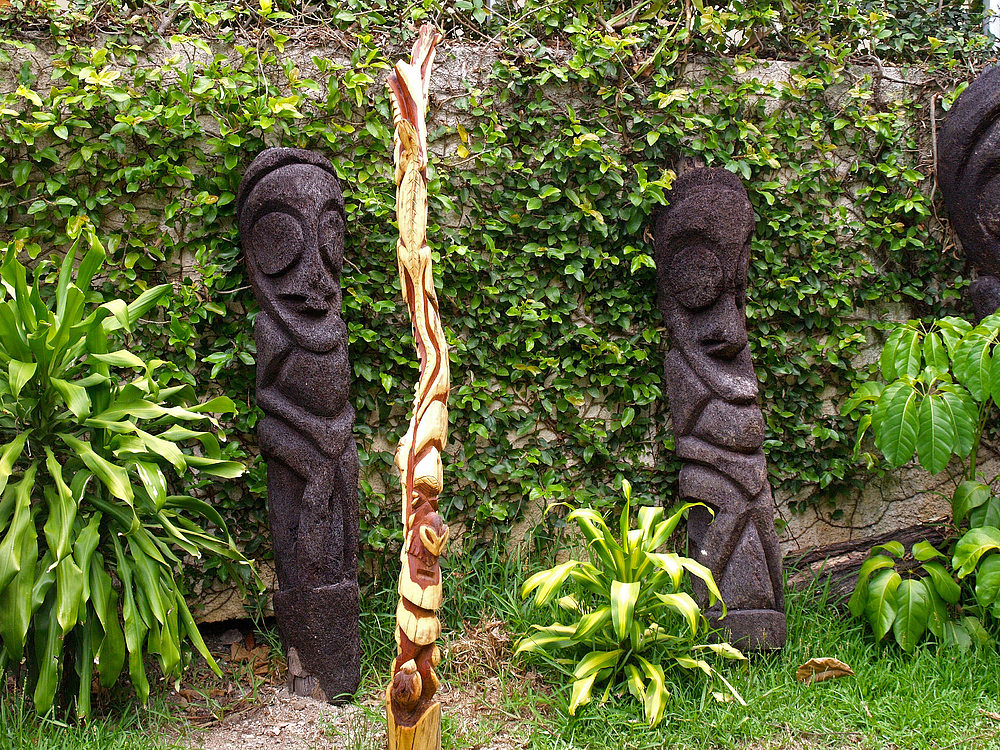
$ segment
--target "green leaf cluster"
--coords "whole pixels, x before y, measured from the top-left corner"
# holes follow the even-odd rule
[[[910,559],[920,564],[914,569],[906,565],[902,571],[896,568],[905,558],[904,546],[894,541],[874,548],[860,569],[858,583],[848,605],[852,615],[866,620],[879,641],[891,632],[895,640],[904,651],[910,652],[927,636],[932,636],[941,645],[967,648],[974,642],[986,643],[990,637],[980,618],[970,613],[965,613],[961,607],[962,589],[948,565],[947,557],[926,541],[917,542],[911,549]]]
[[[879,641],[892,631],[898,645],[909,652],[928,634],[940,643],[965,647],[991,638],[983,622],[1000,616],[1000,555],[991,554],[1000,547],[1000,500],[992,488],[998,477],[986,478],[977,463],[977,454],[988,420],[996,415],[1000,396],[1000,312],[974,325],[952,316],[925,323],[909,320],[889,335],[880,357],[880,373],[886,384],[874,381],[863,384],[843,405],[843,411],[860,416],[858,449],[869,427],[874,434],[876,445],[891,467],[901,466],[914,458],[931,474],[942,473],[953,458],[963,463],[960,480],[951,498],[953,521],[957,529],[968,523],[968,531],[951,540],[950,558],[925,540],[914,545],[907,559],[903,545],[896,541],[875,547],[860,569],[857,585],[849,604],[853,616],[866,618]]]
[[[947,317],[925,324],[914,319],[897,327],[886,340],[880,359],[880,374],[885,383],[870,381],[861,385],[842,407],[844,414],[861,413],[857,444],[859,451],[869,426],[873,431],[876,445],[892,469],[904,465],[916,455],[920,465],[932,474],[940,473],[953,457],[969,461],[965,475],[972,479],[976,471],[976,456],[988,413],[996,402],[993,395],[1000,396],[1000,352],[995,367],[992,352],[1000,332],[1000,315],[987,317],[976,327],[961,318]]]
[[[30,273],[17,258],[23,243],[3,245],[0,269],[0,674],[24,667],[37,712],[47,713],[59,692],[74,695],[76,715],[87,716],[95,677],[107,688],[125,671],[142,701],[150,691],[144,656],[156,655],[162,675],[177,679],[193,646],[218,672],[186,604],[180,574],[182,557],[207,555],[247,564],[227,534],[223,519],[211,505],[192,494],[180,494],[190,473],[233,479],[243,474],[242,464],[222,458],[214,413],[231,412],[235,406],[226,396],[198,403],[190,385],[174,382],[173,369],[160,359],[143,360],[124,345],[135,323],[170,293],[169,285],[150,288],[129,303],[117,298],[104,301],[91,290],[93,279],[105,269],[105,249],[83,216],[70,221],[67,234],[75,240],[58,264],[43,258]]]
[[[572,716],[604,685],[603,701],[615,690],[625,689],[641,703],[650,726],[660,724],[670,695],[664,671],[678,668],[703,673],[712,685],[724,686],[727,692],[712,691],[717,700],[744,700],[723,676],[703,657],[712,652],[727,659],[745,659],[741,653],[727,643],[706,643],[709,625],[693,597],[685,590],[689,575],[700,580],[706,587],[712,604],[721,598],[711,571],[696,561],[672,552],[660,552],[692,504],[684,505],[666,518],[663,508],[644,505],[639,507],[635,529],[630,524],[631,484],[623,482],[626,503],[618,520],[617,536],[597,511],[588,507],[571,510],[565,520],[574,522],[587,545],[590,561],[572,559],[529,577],[521,587],[522,599],[534,595],[535,606],[555,605],[558,619],[549,626],[536,625],[518,644],[517,653],[543,653],[561,667],[572,680],[568,711]],[[571,593],[555,598],[567,582],[571,582]]]

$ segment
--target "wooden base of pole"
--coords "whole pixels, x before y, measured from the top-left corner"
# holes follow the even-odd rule
[[[393,713],[388,689],[386,695],[386,710],[388,729],[389,750],[441,750],[441,710],[440,703],[436,701],[432,702],[416,720],[412,725],[397,723]]]

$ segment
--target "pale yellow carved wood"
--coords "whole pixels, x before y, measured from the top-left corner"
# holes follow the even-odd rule
[[[446,445],[448,424],[447,402],[450,385],[448,350],[439,314],[430,249],[426,243],[427,213],[427,180],[426,109],[430,75],[436,47],[441,38],[429,24],[422,27],[413,48],[410,62],[398,61],[388,79],[394,112],[394,154],[398,228],[397,254],[403,297],[409,312],[420,368],[411,422],[396,451],[396,464],[400,472],[404,535],[398,591],[396,636],[397,656],[393,664],[393,677],[385,693],[389,750],[441,750],[441,709],[434,697],[439,684],[434,669],[442,658],[435,642],[442,631],[437,615],[443,598],[439,560],[448,539],[448,528],[438,512],[438,496],[443,486],[441,452]]]

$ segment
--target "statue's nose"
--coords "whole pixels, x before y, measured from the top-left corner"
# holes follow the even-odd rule
[[[303,257],[303,267],[301,271],[301,278],[305,287],[306,296],[309,302],[324,303],[334,290],[334,285],[329,273],[325,269],[317,251],[313,250]]]
[[[725,294],[712,308],[710,312],[713,321],[707,336],[703,337],[702,343],[713,356],[728,359],[735,357],[747,345],[748,340],[744,316],[734,297],[729,294]]]

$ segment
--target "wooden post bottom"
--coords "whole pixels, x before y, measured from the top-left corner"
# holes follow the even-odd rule
[[[392,708],[390,696],[387,689],[386,698],[386,710],[388,730],[389,750],[441,750],[441,712],[440,703],[436,701],[432,702],[412,725],[397,724]]]

